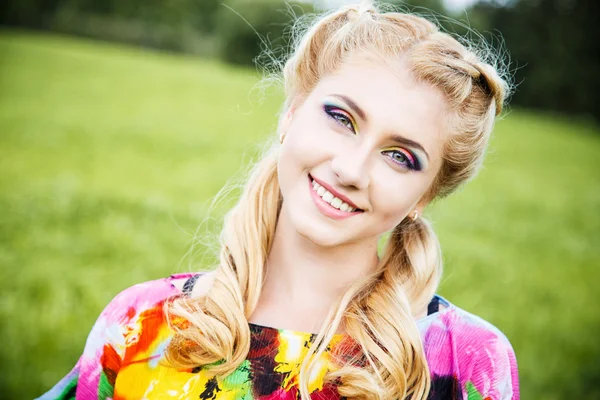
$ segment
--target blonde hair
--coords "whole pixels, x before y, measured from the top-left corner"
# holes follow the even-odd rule
[[[429,200],[449,194],[461,184],[474,176],[480,166],[496,115],[501,112],[507,89],[495,68],[424,18],[397,12],[381,13],[371,2],[364,2],[359,6],[346,6],[325,15],[314,22],[297,43],[283,70],[286,98],[285,108],[310,93],[322,77],[336,70],[355,53],[373,53],[391,61],[403,58],[416,80],[432,85],[442,91],[449,105],[448,124],[449,135],[444,147],[442,166],[426,196]],[[441,273],[441,255],[438,241],[429,223],[423,218],[413,220],[406,218],[393,230],[377,269],[350,286],[329,312],[301,367],[299,383],[302,399],[310,399],[307,381],[319,357],[340,327],[361,347],[360,356],[349,360],[339,355],[340,369],[328,373],[325,379],[337,382],[339,394],[343,397],[389,399],[406,398],[417,399],[426,398],[430,387],[429,373],[418,329],[414,319],[415,313],[425,308],[437,289]],[[221,236],[220,263],[211,289],[202,297],[180,298],[168,304],[166,311],[169,317],[186,320],[187,324],[171,324],[176,332],[167,349],[167,360],[176,367],[208,366],[215,375],[226,375],[232,372],[246,359],[250,345],[249,319],[258,303],[265,274],[265,264],[271,248],[282,200],[277,177],[278,144],[273,144],[265,156],[255,167],[239,201],[226,216]]]

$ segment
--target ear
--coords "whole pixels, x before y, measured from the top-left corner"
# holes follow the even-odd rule
[[[279,134],[283,134],[284,133],[288,130],[292,120],[295,111],[295,107],[293,105],[284,112],[284,113],[281,117],[279,123],[278,130]]]
[[[419,216],[422,216],[424,210],[430,202],[430,201],[426,200],[428,199],[422,198],[415,206],[413,209],[418,211]]]

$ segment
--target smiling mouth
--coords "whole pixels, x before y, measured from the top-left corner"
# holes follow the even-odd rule
[[[354,207],[350,205],[346,202],[329,191],[324,187],[317,182],[309,174],[309,179],[313,190],[323,201],[327,203],[333,208],[340,211],[348,213],[363,212],[361,209]]]

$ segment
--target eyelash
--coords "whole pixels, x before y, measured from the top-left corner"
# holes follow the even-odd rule
[[[402,162],[396,161],[393,157],[389,156],[392,162],[411,170],[420,171],[421,167],[417,157],[409,151],[404,149],[396,149],[394,150],[386,150],[381,153],[384,154],[392,154],[396,153],[402,155],[406,161]]]
[[[325,113],[337,123],[346,128],[349,129],[354,133],[356,133],[355,125],[350,115],[341,109],[335,106],[325,104],[324,109]],[[347,122],[344,122],[340,119],[345,119]]]
[[[336,106],[324,104],[324,110],[327,115],[337,123],[355,133],[356,131],[353,121],[349,114]],[[405,163],[396,161],[391,157],[392,162],[410,170],[420,171],[421,167],[417,157],[409,151],[404,149],[399,150],[387,150],[382,152],[382,154],[391,154],[395,153],[403,155],[406,161]],[[347,121],[343,123],[342,118]]]

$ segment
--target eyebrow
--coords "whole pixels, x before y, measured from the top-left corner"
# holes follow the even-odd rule
[[[425,154],[429,160],[430,156],[421,144],[413,140],[404,137],[399,135],[392,135],[391,140],[398,143],[416,148],[425,153]],[[346,103],[358,116],[366,122],[368,121],[365,113],[353,100],[348,97],[344,95],[338,94],[331,95],[340,99]]]
[[[347,96],[338,94],[334,94],[333,97],[336,97],[340,99],[346,103],[359,117],[365,121],[367,121],[366,115],[362,109],[351,99]]]
[[[413,140],[404,137],[399,135],[393,135],[391,138],[392,141],[412,147],[416,148],[425,153],[426,157],[430,160],[430,156],[421,144]]]

